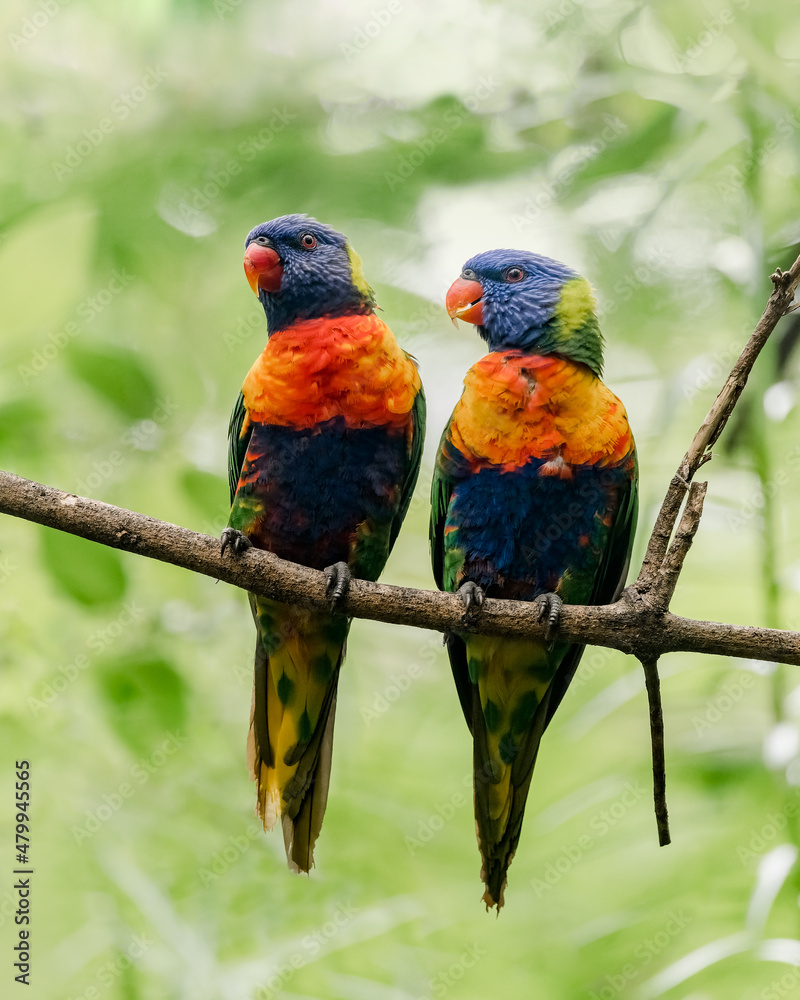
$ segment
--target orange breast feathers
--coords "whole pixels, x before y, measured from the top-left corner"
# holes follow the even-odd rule
[[[390,328],[376,315],[328,318],[299,322],[272,335],[245,379],[242,390],[250,418],[258,422],[288,426],[308,427],[342,415],[348,427],[383,426],[405,427],[421,384],[415,364],[398,345]]]
[[[464,392],[454,412],[451,430],[452,443],[476,464],[521,466],[530,458],[548,459],[541,474],[569,475],[569,466],[588,464],[601,466],[617,464],[633,450],[633,441],[625,410],[621,402],[587,366],[560,358],[524,355],[519,352],[496,352],[483,357],[467,373]]]

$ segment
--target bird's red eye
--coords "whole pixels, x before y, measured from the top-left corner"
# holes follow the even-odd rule
[[[309,249],[313,249],[317,246],[317,241],[313,234],[309,233],[306,233],[301,236],[301,243],[304,248]]]
[[[525,277],[525,273],[521,268],[514,266],[507,268],[505,275],[505,279],[509,282],[516,282],[520,281]]]

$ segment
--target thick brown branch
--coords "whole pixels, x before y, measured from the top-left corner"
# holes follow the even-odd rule
[[[718,439],[745,386],[750,373],[758,356],[781,317],[789,310],[800,278],[800,256],[788,272],[776,271],[771,277],[775,287],[754,331],[699,429],[670,484],[651,535],[643,564],[634,587],[638,593],[645,594],[653,588],[665,557],[683,497],[696,471],[707,460],[708,450]]]
[[[221,557],[219,540],[141,514],[64,492],[0,471],[0,512],[66,531],[103,544],[176,565],[282,601],[327,609],[324,574],[252,548],[236,558],[229,553]],[[559,638],[614,648],[643,657],[674,651],[689,651],[768,660],[800,665],[800,633],[685,619],[652,610],[645,601],[621,600],[614,605],[602,607],[564,606],[559,622]],[[544,625],[538,621],[539,607],[528,602],[487,599],[476,621],[466,626],[462,623],[463,605],[457,595],[354,580],[341,609],[350,616],[443,631],[466,631],[505,636],[544,636]]]

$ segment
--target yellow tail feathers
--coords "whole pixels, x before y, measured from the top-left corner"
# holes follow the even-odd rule
[[[473,688],[474,791],[476,824],[482,860],[482,877],[486,886],[484,901],[487,906],[502,906],[507,871],[516,848],[539,739],[533,727],[534,716],[546,696],[554,671],[545,645],[540,642],[469,635],[465,640],[468,669]]]
[[[289,867],[306,872],[313,864],[313,848],[322,824],[329,784],[337,681],[347,630],[347,621],[339,616],[324,616],[262,598],[254,598],[252,604],[258,630],[250,731],[248,737],[248,766],[257,787],[256,811],[268,831],[281,819]]]

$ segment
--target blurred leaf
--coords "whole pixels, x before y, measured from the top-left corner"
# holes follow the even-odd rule
[[[108,345],[87,347],[75,345],[71,348],[67,355],[70,366],[75,374],[99,396],[114,407],[126,418],[141,419],[148,417],[153,413],[157,402],[157,388],[153,377],[145,364],[137,353],[122,347]]]
[[[642,103],[652,107],[652,113],[647,121],[633,124],[611,115],[605,115],[605,129],[599,129],[599,125],[594,126],[601,134],[594,139],[604,143],[599,153],[577,172],[569,193],[576,193],[600,178],[616,175],[635,172],[664,156],[668,156],[672,147],[673,131],[678,111],[675,106],[648,101]]]
[[[169,735],[180,736],[177,732],[185,723],[186,713],[187,687],[183,679],[170,663],[163,659],[143,653],[142,655],[118,659],[100,668],[95,675],[116,732],[136,753],[153,754]],[[179,748],[172,743],[170,753]]]
[[[187,497],[201,514],[212,520],[219,517],[221,512],[227,511],[228,505],[228,483],[223,477],[198,469],[186,469],[181,476],[181,485]]]
[[[0,249],[0,322],[6,338],[15,332],[21,334],[56,327],[63,323],[86,287],[90,259],[94,247],[95,209],[86,203],[72,201],[55,207],[51,205],[32,214],[14,228]]]
[[[41,441],[45,425],[45,413],[39,404],[32,399],[19,398],[0,405],[0,455],[30,452],[37,454],[41,451]]]
[[[68,533],[45,528],[42,532],[42,547],[43,561],[52,579],[61,590],[74,600],[82,604],[92,606],[117,602],[122,598],[127,588],[127,580],[119,554],[114,550]]]

